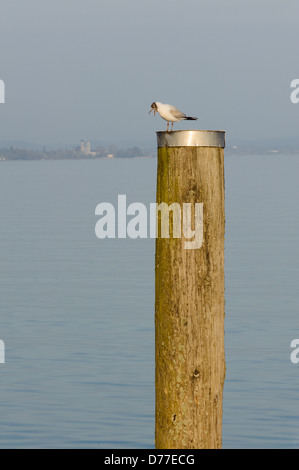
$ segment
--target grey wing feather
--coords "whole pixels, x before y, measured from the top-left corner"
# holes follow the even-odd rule
[[[179,110],[173,106],[172,105],[171,110],[175,118],[180,119],[187,117],[186,115]]]

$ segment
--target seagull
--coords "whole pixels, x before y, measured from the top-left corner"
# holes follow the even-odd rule
[[[172,124],[171,130],[173,130],[173,123],[183,120],[197,120],[197,118],[195,117],[191,117],[187,116],[179,110],[172,105],[166,104],[164,104],[160,102],[154,102],[151,104],[151,108],[149,112],[150,113],[153,109],[154,111],[154,116],[157,111],[163,119],[167,121],[167,132],[169,129],[169,122],[171,122]]]

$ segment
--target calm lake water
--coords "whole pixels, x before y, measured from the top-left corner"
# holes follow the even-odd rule
[[[6,363],[0,367],[0,448],[44,447],[121,448],[154,448],[154,239],[98,240],[95,235],[95,206],[102,201],[117,204],[117,194],[126,194],[128,202],[155,203],[156,159],[124,159],[126,160],[1,162],[0,169],[0,294],[1,310],[0,337],[6,345]],[[299,366],[290,362],[291,340],[299,337],[299,184],[299,156],[265,156],[226,157],[226,359],[227,371],[224,393],[223,448],[292,448],[299,447]]]

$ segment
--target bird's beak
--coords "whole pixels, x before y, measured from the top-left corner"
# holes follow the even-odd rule
[[[154,115],[155,117],[156,109],[152,108],[151,108],[149,112],[149,115],[153,109],[154,111]]]
[[[150,114],[153,109],[154,108],[151,108],[148,114]]]

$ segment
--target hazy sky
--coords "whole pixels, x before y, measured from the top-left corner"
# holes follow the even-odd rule
[[[148,113],[152,101],[160,101],[173,104],[188,114],[198,116],[198,121],[176,124],[175,128],[219,129],[227,131],[228,138],[252,140],[262,138],[298,136],[299,106],[290,102],[290,81],[299,77],[298,43],[299,30],[298,26],[299,0],[50,0],[2,0],[0,23],[0,77],[6,84],[6,103],[0,105],[0,140],[22,140],[41,143],[77,143],[81,138],[114,143],[123,140],[130,142],[155,141],[154,131],[166,129],[166,122]]]

